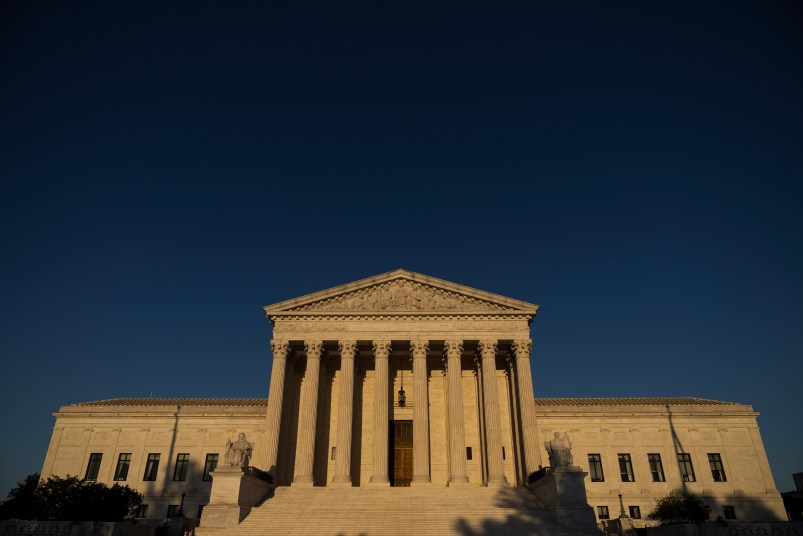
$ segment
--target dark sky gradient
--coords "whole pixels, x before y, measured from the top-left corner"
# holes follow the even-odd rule
[[[0,14],[0,354],[3,366],[0,381],[0,494],[41,466],[59,405],[110,397],[265,396],[269,382],[269,326],[259,307],[400,267],[542,305],[533,330],[535,388],[539,396],[696,396],[750,403],[759,411],[762,433],[779,489],[793,489],[791,472],[803,471],[803,97],[803,8],[799,2],[604,2],[503,5],[482,3],[304,4],[297,2],[3,2]]]

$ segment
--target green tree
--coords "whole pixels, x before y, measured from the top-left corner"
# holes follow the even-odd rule
[[[40,483],[38,474],[33,474],[9,492],[8,499],[0,504],[0,519],[24,519],[86,521],[119,521],[132,516],[145,497],[129,487],[116,484],[110,487],[101,483],[84,481],[70,476],[65,478],[51,477]]]
[[[711,508],[695,495],[676,491],[672,491],[669,495],[657,500],[655,510],[649,514],[648,518],[659,520],[666,523],[674,523],[685,522],[698,523],[708,520]]]

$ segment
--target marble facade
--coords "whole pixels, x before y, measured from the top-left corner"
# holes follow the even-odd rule
[[[686,488],[708,499],[715,509],[733,505],[745,520],[771,520],[783,515],[783,507],[772,477],[756,423],[757,414],[750,406],[699,399],[537,399],[533,393],[530,330],[538,306],[407,271],[400,270],[264,307],[273,329],[269,399],[120,399],[71,405],[60,408],[42,475],[85,475],[91,454],[101,454],[97,480],[113,483],[123,453],[131,459],[125,482],[146,494],[147,518],[163,519],[185,493],[184,514],[193,518],[208,501],[211,483],[203,478],[211,454],[222,456],[226,439],[244,432],[253,446],[251,465],[270,473],[278,486],[389,487],[394,483],[391,426],[395,421],[412,421],[411,487],[525,486],[530,475],[549,463],[543,444],[557,432],[570,435],[575,465],[589,472],[590,454],[599,457],[604,479],[585,482],[589,503],[599,516],[605,505],[613,518],[619,515],[618,493],[646,518],[656,499],[674,489]],[[143,480],[148,456],[159,453],[161,462],[156,480]],[[679,473],[678,453],[687,454],[696,473],[693,482]],[[191,464],[184,480],[174,480],[178,454],[187,454]],[[663,480],[654,480],[647,457],[659,453],[663,463]],[[718,455],[726,480],[717,481],[709,467],[709,454]],[[630,459],[630,474],[623,476],[619,464],[623,453]],[[398,398],[402,388],[407,396],[403,405]]]

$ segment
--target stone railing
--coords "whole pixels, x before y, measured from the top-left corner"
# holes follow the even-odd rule
[[[797,522],[775,522],[761,523],[738,522],[734,523],[713,523],[664,525],[646,528],[648,536],[803,536],[803,523]]]
[[[50,521],[0,521],[0,536],[154,536],[158,527],[146,524],[136,524],[129,522],[90,522]]]
[[[803,536],[803,523],[799,522],[781,522],[779,523],[734,523],[728,524],[728,536]]]

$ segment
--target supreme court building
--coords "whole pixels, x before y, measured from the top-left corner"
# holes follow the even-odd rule
[[[59,409],[42,476],[73,474],[100,481],[126,483],[146,494],[143,518],[160,520],[175,512],[183,492],[183,513],[193,518],[209,500],[213,473],[228,440],[243,432],[254,449],[250,464],[270,474],[278,488],[410,488],[409,493],[424,493],[423,489],[526,487],[530,476],[549,463],[544,444],[557,433],[571,444],[574,463],[589,474],[585,479],[588,502],[600,521],[617,516],[622,505],[634,520],[646,519],[658,499],[676,488],[694,492],[713,507],[712,515],[751,521],[785,519],[782,502],[774,483],[756,422],[757,414],[749,405],[696,398],[543,399],[533,396],[530,326],[539,310],[535,305],[401,269],[264,307],[273,329],[269,398],[265,399],[118,399],[72,404]]]

